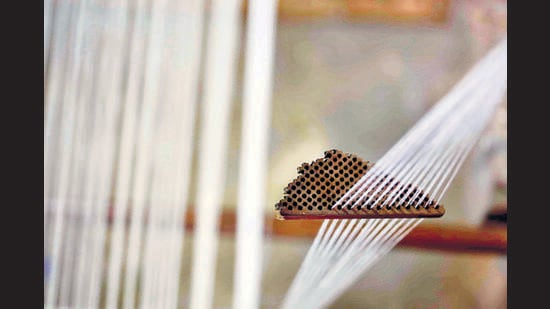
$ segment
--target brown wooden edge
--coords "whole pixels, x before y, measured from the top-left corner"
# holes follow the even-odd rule
[[[409,233],[397,246],[399,247],[442,251],[451,253],[494,254],[507,255],[507,224],[486,224],[480,227],[475,227],[457,224],[443,223],[431,223],[424,221]],[[271,216],[265,216],[265,235],[282,239],[286,238],[311,239],[315,237],[323,221],[319,220],[277,220]],[[234,210],[224,209],[221,214],[219,221],[219,231],[226,236],[233,236],[236,229],[236,215]],[[187,212],[185,218],[185,229],[192,233],[195,225],[195,213],[192,207]],[[112,207],[107,218],[110,225],[112,218]]]
[[[424,221],[409,233],[397,246],[400,247],[442,251],[456,253],[480,253],[505,255],[507,251],[507,231],[506,226],[498,225],[489,225],[477,228],[458,224],[430,223]],[[322,224],[322,220],[301,220],[281,221],[269,216],[265,218],[265,233],[273,237],[313,239]],[[236,216],[234,211],[224,210],[220,218],[220,233],[227,235],[234,235],[236,228]],[[192,231],[194,227],[194,213],[191,209],[186,216],[186,230]]]

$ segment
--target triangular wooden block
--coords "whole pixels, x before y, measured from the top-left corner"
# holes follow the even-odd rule
[[[378,192],[369,203],[359,197],[354,199],[346,198],[343,202],[352,201],[348,205],[356,204],[356,207],[336,205],[340,198],[354,186],[367,172],[373,165],[357,156],[334,149],[325,152],[325,156],[310,163],[304,163],[297,168],[299,176],[284,188],[284,197],[275,205],[276,217],[281,220],[298,219],[340,219],[363,218],[410,218],[441,217],[445,211],[444,207],[430,200],[429,195],[422,192],[410,184],[402,184],[391,180],[392,187],[388,189],[387,185],[383,186],[383,182],[389,176],[385,175],[372,180],[372,186],[380,186],[374,188],[373,192]],[[382,206],[382,202],[386,200],[389,194],[400,189],[405,189],[390,205]],[[381,198],[379,194],[385,194]],[[375,205],[372,201],[378,201]]]

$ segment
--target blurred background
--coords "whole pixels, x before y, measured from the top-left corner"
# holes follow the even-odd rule
[[[322,156],[325,150],[337,148],[375,162],[434,104],[450,90],[478,60],[506,34],[506,1],[428,0],[321,0],[312,1],[278,0],[275,24],[267,156],[264,210],[265,217],[260,298],[260,308],[278,308],[298,269],[315,234],[315,225],[273,221],[273,205],[281,198],[283,187],[296,176],[296,166]],[[442,201],[448,212],[438,221],[424,221],[419,228],[428,235],[413,233],[365,274],[362,279],[344,293],[330,308],[506,308],[507,283],[506,260],[506,105],[504,101],[484,135],[462,168]],[[236,245],[235,234],[242,138],[244,74],[246,59],[247,2],[239,10],[234,80],[228,113],[226,167],[224,185],[214,189],[221,193],[220,228],[212,304],[213,308],[233,308]],[[76,56],[54,49],[77,21],[68,17],[63,26],[59,21],[60,13],[83,2],[58,0],[49,3],[51,11],[45,10],[54,26],[45,35],[45,107],[60,102],[51,116],[52,134],[45,139],[45,144],[52,145],[52,154],[45,154],[45,180],[53,184],[61,182],[59,167],[69,164],[72,172],[80,162],[77,156],[62,157],[64,123],[70,100],[49,98],[48,89],[63,89],[63,66]],[[83,252],[68,243],[80,244],[77,238],[68,238],[67,234],[81,235],[84,228],[78,225],[78,203],[68,204],[61,216],[58,202],[71,194],[59,196],[60,189],[45,188],[45,295],[50,284],[53,253],[57,249],[59,275],[55,304],[59,306],[80,307],[73,302],[78,279],[72,277],[67,261],[76,265]],[[203,103],[205,78],[202,72],[198,79],[198,90],[191,143],[192,158],[189,165],[189,184],[182,238],[181,269],[177,283],[177,307],[189,307],[193,258],[198,182],[205,107]],[[83,29],[106,22],[108,32],[116,27],[116,10],[129,9],[123,5],[110,5],[108,1],[88,1],[87,7],[95,15]],[[88,49],[83,48],[83,80],[74,89],[85,89],[87,75],[92,77],[94,53],[102,49],[100,42]],[[110,233],[108,216],[111,202],[106,202],[102,212],[105,235],[99,246],[105,246],[104,265],[108,265]],[[200,68],[204,71],[210,6],[208,1],[204,8],[205,15]],[[107,271],[100,272],[97,306],[105,306]],[[165,53],[171,62],[158,62],[159,66],[175,67],[179,57]],[[118,165],[114,151],[111,179],[115,188]],[[65,222],[56,235],[53,229],[62,216]],[[122,125],[113,119],[114,137]],[[53,247],[54,237],[62,237],[58,249]],[[158,76],[160,86],[166,83],[161,72]],[[115,200],[117,190],[113,189],[108,199]],[[95,225],[89,228],[91,235],[97,232]],[[93,149],[93,144],[85,144],[82,149]],[[92,97],[93,91],[78,95]],[[125,31],[116,35],[123,40]],[[431,237],[430,232],[445,238]],[[180,36],[167,30],[173,38]],[[63,287],[69,290],[63,298]],[[68,41],[66,46],[78,46]]]

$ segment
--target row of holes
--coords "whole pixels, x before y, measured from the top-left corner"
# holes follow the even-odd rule
[[[367,166],[363,166],[363,162],[354,157],[346,157],[339,153],[337,155],[335,150],[325,153],[325,158],[319,159],[310,164],[305,163],[297,169],[300,175],[296,182],[285,189],[285,193],[290,194],[285,197],[286,201],[282,199],[281,204],[289,210],[297,209],[302,211],[305,207],[309,210],[317,209],[321,210],[329,204],[340,198],[354,182],[366,172]],[[340,178],[337,178],[339,174]]]
[[[297,195],[303,191],[298,190],[291,196],[287,196],[286,198],[288,202],[293,204],[294,207],[298,206],[298,203],[292,199],[297,199],[297,201],[301,203],[302,201],[306,204],[313,202],[313,207],[307,207],[310,211],[316,206],[317,206],[315,201],[313,199],[317,198],[317,202],[321,202],[323,198],[330,201],[334,200],[341,192],[340,190],[336,190],[336,194],[328,196],[324,193],[319,197],[314,193],[309,198],[307,194],[311,194],[311,190],[307,189],[301,196]],[[419,205],[412,205],[416,208],[423,206],[427,208],[435,203],[432,200],[429,205],[425,205],[430,199],[421,192],[414,200],[415,204],[421,203]],[[402,204],[400,206],[401,199],[405,196],[402,192],[399,197],[390,205],[385,206],[387,209],[391,209],[393,207],[400,208]],[[418,189],[415,189],[406,197],[404,202],[408,204],[404,207],[408,209],[412,206],[409,203],[410,199],[414,196]],[[372,202],[370,205],[366,205],[368,209],[372,209]],[[404,189],[404,193],[408,193],[408,189]],[[424,196],[424,200],[420,203],[420,199]],[[287,206],[286,202],[283,201],[283,206]],[[357,208],[360,210],[362,207],[360,204]],[[319,206],[317,207],[320,211],[323,208]],[[344,200],[346,203],[349,199],[349,197]],[[290,207],[289,210],[293,209],[291,205],[288,205]],[[384,190],[388,187],[386,186],[381,189]],[[380,209],[383,207],[379,206],[376,208]],[[330,190],[327,190],[327,193],[330,194]],[[352,206],[347,206],[349,210]],[[338,209],[341,209],[341,206],[338,206]],[[315,191],[320,194],[319,190]],[[435,208],[439,207],[437,204]],[[354,199],[354,204],[356,201]],[[410,188],[410,185],[407,187]]]
[[[299,176],[295,184],[289,185],[291,190],[287,187],[284,192],[288,195],[278,203],[292,211],[295,207],[298,211],[306,208],[310,211],[314,209],[321,210],[325,207],[332,208],[328,206],[327,201],[331,203],[341,197],[341,193],[345,193],[347,188],[353,185],[355,180],[362,176],[366,171],[367,166],[363,166],[363,162],[355,157],[346,156],[336,150],[332,150],[325,153],[325,158],[317,160],[310,164],[304,163],[298,170]],[[399,198],[390,205],[385,206],[388,210],[392,209],[392,206],[398,209],[404,204],[398,204],[405,195],[401,193]],[[408,203],[417,191],[415,188],[405,200],[407,205],[403,207],[409,210],[412,206]],[[418,205],[412,205],[417,209],[421,206],[427,208],[433,204],[433,200],[429,205],[425,205],[428,200],[426,196],[423,201]],[[417,204],[424,194],[421,193],[414,199]],[[378,186],[388,177],[386,175],[378,181]],[[411,186],[410,183],[404,191],[406,194]],[[366,208],[371,210],[373,206],[371,202]],[[364,206],[359,205],[355,208],[360,211]],[[345,208],[351,210],[353,206],[349,205]],[[333,178],[340,173],[340,179]],[[314,177],[317,179],[314,183],[310,177]],[[396,188],[398,184],[393,184],[392,189]],[[336,209],[341,210],[342,206],[338,205]],[[385,190],[388,186],[384,186],[381,190]],[[375,208],[383,209],[380,205]],[[439,208],[438,204],[433,208]],[[399,190],[403,189],[402,185]]]
[[[318,205],[314,200],[311,205],[307,206],[307,202],[305,205],[300,205],[296,202],[292,202],[292,205],[288,205],[287,202],[282,202],[282,206],[287,208],[290,211],[294,209],[301,210],[305,207],[309,210],[313,210],[315,208],[321,211],[325,207],[327,207],[327,202],[322,202],[322,205]],[[421,204],[415,205],[408,204],[404,206],[405,209],[409,209],[413,208],[418,209],[421,207],[427,209],[431,206],[434,205],[434,201],[431,201],[427,206],[423,201]],[[397,210],[401,209],[402,204],[397,206],[395,202],[390,205],[386,205],[385,209],[390,210],[394,208]],[[359,205],[355,208],[358,210],[362,210],[364,206]],[[341,210],[344,208],[339,204],[335,209]],[[352,210],[352,205],[345,206],[348,210]],[[367,205],[366,209],[372,210],[372,205]],[[438,209],[439,205],[438,204],[434,206],[434,209]],[[375,207],[380,210],[384,207],[380,206]],[[330,210],[334,209],[328,208]]]

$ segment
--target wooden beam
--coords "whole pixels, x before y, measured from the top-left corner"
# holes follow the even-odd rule
[[[408,234],[397,246],[400,247],[451,252],[451,253],[490,254],[507,255],[507,224],[490,223],[477,227],[455,224],[443,223],[439,220],[425,220]],[[265,234],[279,238],[299,238],[311,240],[315,237],[322,223],[322,220],[294,220],[286,221],[276,220],[273,216],[265,215]],[[229,236],[234,235],[236,228],[236,216],[233,210],[224,209],[220,217],[219,228],[220,233]],[[186,213],[185,224],[186,230],[192,233],[195,225],[195,215],[192,205]],[[108,216],[108,223],[111,224],[112,214],[112,208]],[[147,217],[143,223],[147,224]],[[435,223],[429,221],[440,221]]]
[[[426,220],[414,229],[397,246],[402,247],[443,251],[457,253],[473,253],[506,254],[507,250],[507,230],[505,225],[489,225],[478,228],[455,224],[431,223]],[[313,239],[322,223],[322,220],[307,220],[285,221],[276,220],[271,217],[266,217],[266,234],[276,237],[287,238],[296,238]],[[220,225],[220,232],[227,235],[233,235],[236,227],[236,217],[234,212],[226,210],[221,214]],[[191,209],[187,214],[186,219],[186,229],[192,232],[194,225],[194,213]]]
[[[447,22],[451,5],[450,0],[342,0],[278,0],[278,18],[284,21],[318,19],[334,17],[357,21],[389,22],[408,23],[424,23],[439,24]],[[246,0],[243,6],[243,10],[246,10]]]

